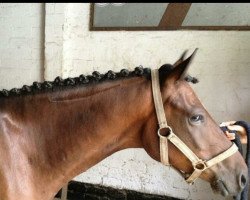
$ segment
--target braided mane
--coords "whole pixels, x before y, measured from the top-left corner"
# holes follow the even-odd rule
[[[20,96],[39,93],[47,91],[54,91],[58,89],[66,88],[75,86],[86,85],[91,83],[95,83],[100,82],[107,80],[115,80],[121,78],[137,76],[144,76],[150,79],[151,69],[149,68],[144,68],[141,66],[138,67],[135,67],[134,71],[130,71],[126,69],[123,69],[119,72],[115,72],[111,70],[104,74],[102,74],[97,71],[95,71],[90,75],[85,76],[83,74],[78,77],[62,79],[60,76],[56,77],[54,81],[34,82],[31,86],[25,85],[24,84],[22,88],[14,88],[10,90],[8,90],[4,89],[0,91],[0,98],[15,96]],[[197,83],[198,81],[197,79],[188,75],[185,79],[188,82]]]

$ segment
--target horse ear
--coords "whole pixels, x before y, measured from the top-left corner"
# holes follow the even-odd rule
[[[187,52],[187,50],[185,50],[181,56],[173,65],[175,67],[184,61],[184,57],[186,56]]]
[[[193,59],[198,49],[197,47],[194,52],[193,52],[191,56],[190,56],[185,60],[181,62],[181,58],[182,60],[183,58],[184,57],[186,52],[184,52],[184,53],[180,59],[176,62],[176,64],[171,72],[170,77],[170,79],[175,81],[179,80],[184,79],[187,74],[187,72],[191,63],[191,62]]]

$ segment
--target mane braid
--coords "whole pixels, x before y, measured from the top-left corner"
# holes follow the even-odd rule
[[[93,71],[92,75],[88,75],[86,76],[82,74],[78,77],[72,78],[68,77],[70,78],[63,79],[59,76],[54,79],[54,81],[45,81],[40,83],[35,81],[31,86],[23,85],[23,87],[21,88],[14,88],[8,91],[9,90],[4,89],[0,91],[0,98],[2,98],[16,96],[30,95],[48,91],[54,91],[60,89],[79,86],[82,85],[88,85],[88,84],[101,82],[107,80],[114,80],[122,78],[140,76],[144,76],[148,79],[151,79],[151,69],[149,68],[144,68],[140,65],[139,67],[135,67],[134,71],[130,71],[126,69],[123,69],[119,72],[115,72],[111,70],[104,74],[99,73],[98,71]],[[184,79],[188,82],[197,83],[198,79],[189,75],[187,75]]]
[[[99,73],[98,71],[94,71],[91,75],[84,75],[82,74],[78,77],[70,78],[63,79],[59,76],[54,79],[54,81],[45,81],[40,83],[38,82],[33,82],[32,86],[25,85],[24,84],[22,88],[14,88],[8,91],[9,90],[4,89],[0,91],[0,98],[3,98],[15,96],[19,96],[30,95],[44,92],[49,91],[53,91],[65,88],[74,87],[84,85],[88,85],[88,84],[101,82],[107,80],[114,80],[122,78],[140,76],[144,76],[148,78],[150,78],[151,70],[150,68],[144,68],[141,66],[138,67],[135,67],[134,71],[130,71],[126,69],[123,69],[119,72],[115,72],[111,70],[104,74]]]

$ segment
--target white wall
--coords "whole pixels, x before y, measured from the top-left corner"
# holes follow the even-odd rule
[[[58,75],[65,77],[91,73],[94,69],[105,72],[111,69],[117,71],[123,68],[133,69],[137,65],[154,68],[166,63],[174,63],[184,50],[189,49],[190,54],[197,46],[199,50],[191,68],[190,73],[199,77],[200,83],[192,86],[207,109],[217,122],[228,120],[239,119],[250,121],[250,106],[248,102],[250,89],[250,66],[248,66],[250,62],[250,33],[246,31],[144,31],[132,32],[128,31],[118,32],[92,32],[88,31],[89,15],[89,4],[58,4],[50,3],[45,6],[46,11],[45,20],[45,39],[44,78],[51,81]],[[103,161],[75,179],[87,182],[112,186],[118,188],[124,188],[138,190],[144,192],[167,195],[187,199],[224,199],[220,196],[213,195],[209,185],[200,180],[192,186],[187,185],[180,176],[171,169],[164,167],[159,163],[153,160],[142,150],[131,149],[118,152]],[[19,65],[13,68],[17,71],[16,76],[20,77],[20,82],[15,82],[9,73],[9,69],[3,70],[1,61],[0,75],[9,81],[0,80],[1,87],[9,88],[29,82],[31,84],[34,79],[42,79],[34,73],[29,80],[25,77],[30,71],[18,71]],[[2,53],[8,52],[9,44],[9,37],[5,36],[0,45]],[[13,30],[5,29],[1,34],[9,35]],[[40,47],[40,44],[31,46],[29,50]],[[10,66],[11,57],[3,66]],[[33,65],[29,63],[28,68],[33,70]],[[37,54],[36,61],[41,58]],[[4,21],[0,21],[0,23],[6,25]],[[21,6],[19,12],[23,13]],[[30,45],[27,40],[26,45]]]
[[[44,20],[43,5],[41,4],[10,3],[1,3],[0,10],[0,23],[1,27],[0,32],[0,84],[1,89],[5,88],[10,89],[14,87],[19,87],[25,84],[30,84],[34,81],[39,81],[43,80],[43,62],[44,64],[43,49],[44,26],[43,22]]]

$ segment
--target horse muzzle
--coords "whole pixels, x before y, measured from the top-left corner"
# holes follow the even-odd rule
[[[225,177],[225,181],[221,178],[213,179],[215,180],[210,183],[211,187],[215,193],[219,193],[224,196],[236,196],[243,191],[243,190],[247,185],[248,182],[247,173],[241,172],[235,176],[235,181],[228,181],[233,178],[231,177]],[[229,175],[233,175],[232,173]],[[230,173],[229,171],[228,173]]]

